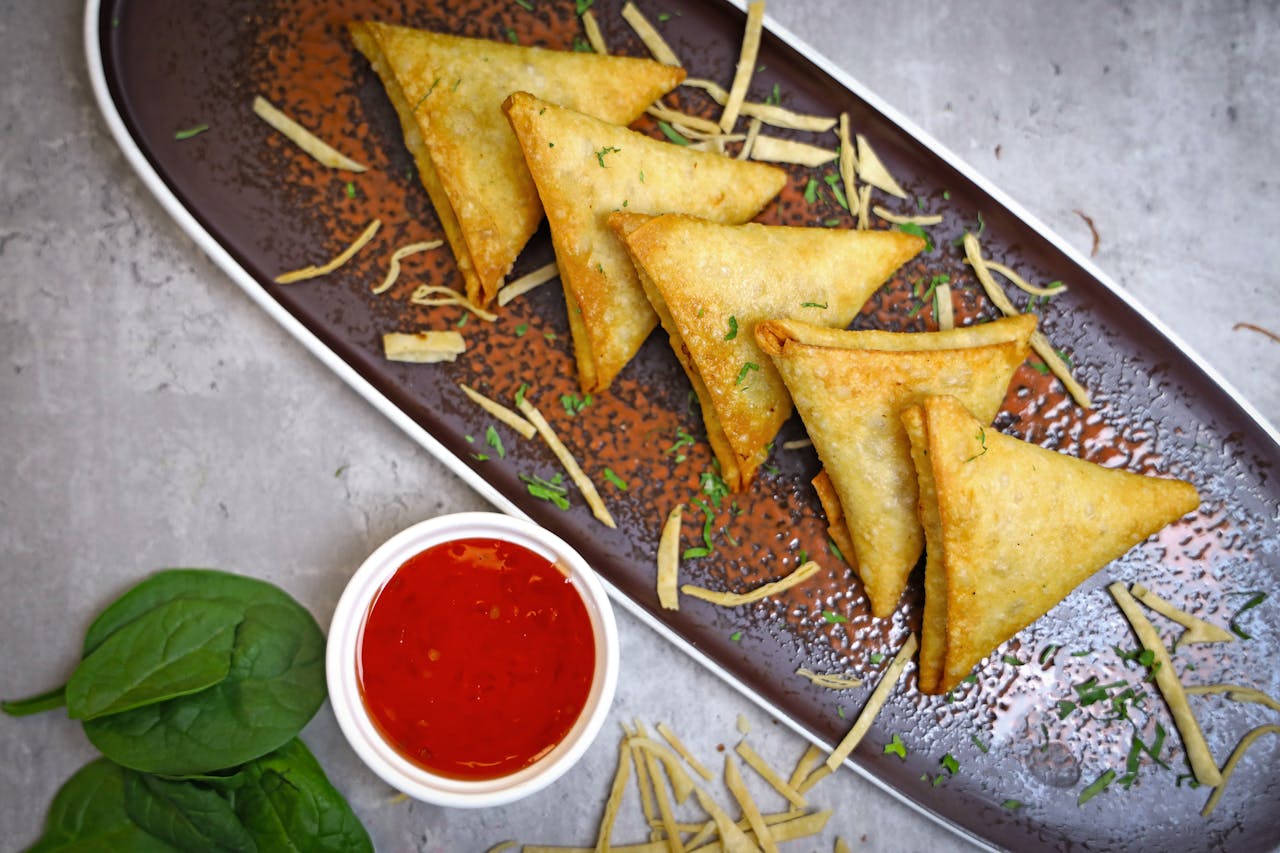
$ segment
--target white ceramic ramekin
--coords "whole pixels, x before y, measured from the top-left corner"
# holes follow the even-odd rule
[[[544,788],[568,770],[582,755],[600,730],[614,696],[619,666],[619,642],[612,607],[602,584],[582,557],[562,539],[531,522],[498,513],[471,512],[441,516],[415,524],[391,538],[370,555],[351,578],[335,610],[327,643],[326,664],[329,698],[341,729],[359,757],[385,782],[415,799],[450,807],[487,807],[508,803]],[[392,575],[409,559],[425,549],[450,540],[484,536],[516,543],[567,568],[587,610],[595,637],[595,672],[587,701],[574,726],[553,750],[533,764],[508,776],[482,781],[461,780],[436,775],[401,756],[380,734],[363,703],[358,681],[357,658],[362,629],[373,600]]]

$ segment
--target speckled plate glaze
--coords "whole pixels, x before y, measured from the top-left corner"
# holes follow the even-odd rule
[[[138,171],[166,208],[245,291],[364,396],[503,509],[530,517],[573,543],[607,580],[619,601],[820,745],[839,741],[881,669],[921,616],[919,571],[893,618],[873,620],[855,576],[828,549],[824,520],[809,483],[818,466],[812,450],[777,451],[747,494],[718,499],[701,491],[711,460],[690,388],[662,335],[654,335],[609,391],[573,416],[558,401],[577,392],[563,299],[554,283],[514,302],[490,325],[451,309],[413,307],[407,297],[419,283],[459,284],[448,250],[407,260],[401,284],[374,296],[394,246],[442,236],[380,84],[344,34],[346,20],[372,18],[481,37],[571,50],[583,34],[572,2],[537,2],[534,13],[506,0],[187,0],[91,0],[85,29],[90,68],[108,123]],[[1227,624],[1255,590],[1273,592],[1280,569],[1276,434],[1153,319],[1073,251],[879,100],[785,33],[769,28],[752,89],[757,100],[777,91],[786,107],[830,116],[846,110],[912,196],[909,204],[876,194],[890,210],[942,212],[944,223],[928,230],[934,245],[871,299],[855,328],[934,329],[933,308],[916,297],[915,283],[950,275],[958,323],[996,317],[953,240],[980,228],[986,253],[1039,281],[1063,280],[1071,291],[1039,307],[1044,332],[1069,356],[1096,405],[1085,412],[1030,361],[1015,376],[997,427],[1030,441],[1105,464],[1190,479],[1203,493],[1202,508],[1103,569],[1054,610],[992,654],[973,679],[944,698],[918,694],[913,667],[852,760],[861,773],[981,844],[1006,849],[1270,849],[1278,844],[1280,738],[1265,739],[1245,758],[1216,813],[1199,817],[1208,793],[1186,784],[1186,760],[1166,708],[1141,668],[1120,655],[1137,644],[1104,588],[1111,580],[1137,581],[1217,624]],[[492,420],[462,396],[460,381],[508,402],[522,383],[599,484],[619,526],[614,532],[596,523],[575,492],[568,511],[529,496],[520,474],[552,476],[560,469],[548,449],[497,426],[505,457],[484,442]],[[695,508],[686,518],[685,544],[700,542],[707,519],[715,553],[683,563],[684,581],[739,590],[790,571],[807,552],[825,566],[815,582],[736,611],[686,599],[677,613],[659,609],[654,590],[655,543],[666,511],[678,501]],[[743,10],[723,0],[666,0],[649,11],[693,76],[730,82],[744,23]],[[1186,682],[1244,682],[1280,695],[1280,597],[1273,594],[1239,619],[1253,639],[1175,653]],[[371,169],[357,177],[317,166],[253,116],[249,104],[260,93]],[[792,169],[789,185],[760,220],[775,223],[850,226],[850,216],[825,192],[824,170]],[[379,351],[383,331],[460,327],[469,349],[454,365],[388,364]],[[1248,729],[1270,720],[1265,709],[1210,696],[1192,698],[1219,763]],[[385,224],[375,241],[342,270],[321,280],[277,287],[275,274],[331,257],[376,216]],[[1090,677],[1143,695],[1120,720],[1110,700],[1062,712]],[[614,52],[645,55],[611,0],[593,5]],[[1121,783],[1134,734],[1152,744],[1160,726],[1169,733],[1156,762],[1144,755],[1127,790]],[[844,691],[822,689],[794,674],[799,667],[864,677],[868,686]],[[536,236],[513,271],[518,275],[552,259],[546,231]],[[683,88],[671,99],[689,111],[716,114],[702,93]],[[1078,795],[1110,769],[1118,781],[1081,806]],[[904,760],[882,752],[894,733],[910,748]],[[600,476],[607,465],[630,487],[620,491]],[[812,204],[803,195],[811,177],[824,190]],[[804,436],[794,417],[778,443]],[[174,132],[204,123],[209,129],[181,141]],[[1157,617],[1169,642],[1175,630]]]

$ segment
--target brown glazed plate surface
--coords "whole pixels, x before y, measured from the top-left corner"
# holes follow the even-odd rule
[[[572,2],[538,2],[533,13],[508,0],[186,0],[102,0],[95,31],[112,111],[160,184],[229,259],[235,279],[349,380],[386,400],[388,411],[487,493],[574,543],[629,607],[820,744],[836,743],[921,613],[920,570],[892,619],[873,620],[855,576],[828,548],[823,517],[809,483],[818,466],[812,449],[778,450],[747,493],[718,500],[700,490],[712,462],[689,385],[662,335],[654,334],[609,391],[572,416],[559,399],[578,392],[562,295],[553,283],[511,303],[493,324],[466,319],[467,353],[452,365],[389,364],[379,351],[382,332],[456,327],[465,317],[455,308],[414,308],[407,297],[420,282],[460,286],[448,249],[408,259],[399,285],[372,295],[395,246],[442,236],[379,82],[345,36],[345,21],[366,18],[569,50],[583,33]],[[981,182],[878,110],[848,81],[771,30],[763,41],[751,97],[780,93],[784,107],[828,116],[845,110],[911,195],[907,203],[877,192],[874,200],[897,212],[943,212],[944,222],[928,229],[933,245],[870,300],[855,328],[935,329],[932,307],[915,296],[913,283],[950,275],[959,324],[997,316],[952,241],[980,226],[985,253],[1039,282],[1062,280],[1071,290],[1040,307],[1042,330],[1069,356],[1096,405],[1083,411],[1030,359],[1016,374],[996,427],[1032,442],[1111,466],[1189,479],[1204,497],[1200,509],[1105,567],[1055,609],[993,653],[969,682],[942,698],[918,693],[913,665],[852,760],[865,774],[977,841],[1006,849],[1270,849],[1278,845],[1280,738],[1265,738],[1246,756],[1215,813],[1199,816],[1209,792],[1187,785],[1185,755],[1164,703],[1143,669],[1120,656],[1137,644],[1105,586],[1140,580],[1177,605],[1224,626],[1257,590],[1269,596],[1239,618],[1252,640],[1177,649],[1174,660],[1187,683],[1234,682],[1280,694],[1280,603],[1273,591],[1280,568],[1276,439],[1194,360],[1089,268],[983,188]],[[529,496],[520,474],[552,477],[560,468],[541,442],[523,440],[475,407],[457,387],[464,382],[508,404],[521,383],[595,479],[619,524],[616,531],[597,524],[575,490],[568,511]],[[687,504],[684,545],[698,544],[709,516],[715,553],[683,562],[682,581],[739,591],[787,573],[808,553],[825,567],[811,583],[741,609],[724,609],[685,597],[677,613],[659,609],[654,588],[655,551],[662,520],[675,503]],[[743,10],[723,0],[664,0],[662,31],[692,75],[729,85],[743,28]],[[824,170],[790,168],[790,183],[760,221],[850,227],[851,219],[825,192]],[[355,176],[317,166],[252,114],[250,104],[260,93],[371,170]],[[1247,730],[1275,718],[1260,706],[1191,697],[1219,764]],[[377,216],[384,226],[374,242],[334,275],[285,287],[271,283],[278,273],[330,258]],[[1122,720],[1109,700],[1059,714],[1090,678],[1144,695]],[[613,52],[646,55],[610,0],[593,5]],[[1120,785],[1135,733],[1148,745],[1166,730],[1159,764],[1145,755],[1129,788]],[[799,667],[862,677],[865,687],[833,693],[794,674]],[[516,263],[515,276],[552,260],[545,228]],[[690,111],[716,114],[702,93],[685,88],[668,99]],[[1080,792],[1111,769],[1118,781],[1081,806]],[[904,760],[882,752],[894,733],[911,747]],[[505,457],[484,442],[491,425],[502,439]],[[810,177],[824,190],[815,204],[803,198]],[[777,444],[804,436],[793,417]],[[603,479],[606,466],[629,485],[623,492]],[[174,132],[203,123],[208,130],[180,141]],[[783,133],[834,147],[836,137]],[[1167,644],[1175,638],[1173,625],[1155,616]],[[947,754],[959,763],[954,775],[941,766]]]

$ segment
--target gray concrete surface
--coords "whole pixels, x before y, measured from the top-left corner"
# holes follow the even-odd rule
[[[481,508],[480,500],[328,372],[233,286],[162,212],[119,155],[92,102],[81,49],[79,0],[0,3],[0,590],[0,696],[38,692],[66,678],[89,616],[143,574],[166,565],[220,566],[276,580],[326,622],[349,572],[384,538],[415,520],[450,510]],[[1280,127],[1280,6],[1273,2],[963,2],[909,5],[777,0],[770,14],[929,131],[1087,254],[1092,238],[1077,209],[1093,217],[1102,238],[1095,261],[1175,329],[1272,422],[1280,420],[1280,343],[1233,325],[1247,320],[1279,331]],[[626,614],[620,614],[625,672],[608,729],[577,768],[550,790],[510,807],[470,813],[395,801],[347,749],[326,706],[304,735],[384,850],[482,850],[501,840],[588,845],[612,771],[618,722],[634,718],[669,721],[703,755],[735,740],[738,714],[750,721],[758,748],[784,766],[800,753],[803,743]],[[35,840],[53,792],[93,751],[77,726],[55,713],[22,720],[0,718],[0,844],[14,849]],[[793,848],[828,851],[838,834],[863,851],[967,849],[964,842],[846,771],[815,789],[815,802],[837,811],[824,837]],[[641,833],[633,819],[618,839],[635,841]]]

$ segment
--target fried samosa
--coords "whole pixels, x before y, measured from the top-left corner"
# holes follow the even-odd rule
[[[790,396],[774,365],[762,354],[753,334],[758,321],[791,317],[842,330],[851,322],[873,292],[925,246],[922,238],[896,230],[874,231],[744,224],[725,225],[675,213],[652,218],[630,213],[614,213],[609,222],[628,249],[646,293],[698,395],[709,439],[726,482],[735,492],[744,490],[767,455],[769,446],[793,410]]]
[[[906,409],[902,415],[919,481],[920,515],[927,537],[925,599],[918,682],[923,693],[941,694],[957,685],[986,655],[1053,607],[1093,573],[1167,525],[1198,508],[1198,491],[1189,483],[1108,468],[1013,438],[988,427],[954,397],[935,397]]]
[[[654,214],[680,212],[723,223],[742,223],[753,218],[784,186],[787,174],[777,167],[675,145],[544,101],[521,91],[510,96],[504,108],[521,145],[548,218],[566,301],[582,391],[595,394],[606,389],[658,323],[624,246],[606,222],[613,211]]]
[[[359,22],[348,25],[355,45],[370,60],[399,116],[404,137],[451,247],[469,299],[478,306],[489,303],[523,247],[538,227],[544,213],[523,157],[501,109],[502,102],[515,90],[524,90],[615,124],[626,124],[637,118],[651,103],[680,83],[685,71],[650,60],[528,47],[371,22]]]
[[[855,551],[851,559],[864,585],[875,617],[884,618],[893,613],[924,548],[924,534],[916,514],[917,488],[908,439],[899,417],[901,410],[931,395],[950,394],[959,398],[987,425],[999,411],[1014,371],[1025,360],[1036,323],[1034,315],[1021,315],[978,325],[937,332],[912,333],[834,330],[794,321],[768,321],[756,327],[756,337],[784,379],[842,507]]]

